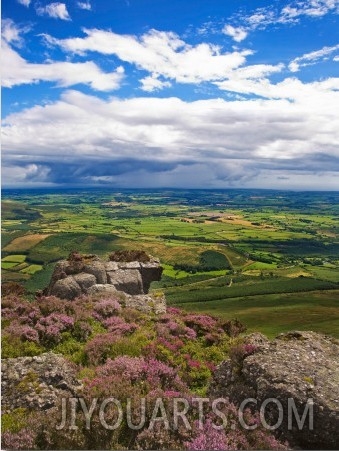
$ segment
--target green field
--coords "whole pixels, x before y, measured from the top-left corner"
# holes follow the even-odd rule
[[[275,294],[245,297],[239,297],[228,299],[222,299],[210,302],[188,303],[176,303],[175,305],[183,308],[188,311],[213,314],[226,319],[233,318],[237,318],[247,326],[248,332],[259,331],[273,338],[279,333],[291,330],[311,330],[332,335],[339,338],[339,290],[331,290],[326,292],[319,292],[315,291],[306,293]]]
[[[7,256],[2,258],[2,262],[8,262],[21,263],[25,261],[26,257],[26,255],[9,255]]]
[[[22,274],[23,273],[32,275],[36,273],[37,272],[41,271],[43,268],[43,266],[41,265],[29,265],[29,266],[23,269],[21,269]]]
[[[7,270],[5,269],[10,269],[15,267],[19,264],[15,262],[2,261],[1,266],[2,269]]]
[[[11,270],[18,271],[20,270],[19,266],[24,263],[26,259],[26,255],[18,255],[12,254],[2,258],[1,263],[1,269],[4,270]]]
[[[261,330],[271,334],[290,328],[310,328],[314,318],[314,329],[335,334],[339,326],[339,193],[301,193],[255,190],[125,190],[113,191],[101,189],[85,190],[20,190],[3,192],[2,251],[2,281],[18,281],[24,284],[30,296],[48,284],[54,263],[74,250],[107,257],[110,252],[120,249],[141,249],[159,258],[164,267],[162,280],[153,284],[152,288],[164,290],[169,303],[192,310],[211,312],[224,316],[237,316],[245,321],[251,330]]]
[[[196,284],[194,288],[190,287],[186,285],[184,288],[166,291],[168,301],[173,304],[180,303],[197,303],[201,302],[206,303],[215,300],[259,295],[287,293],[295,293],[319,290],[326,290],[335,289],[337,285],[331,282],[304,278],[299,278],[295,279],[285,279],[252,281],[221,287],[203,287]]]

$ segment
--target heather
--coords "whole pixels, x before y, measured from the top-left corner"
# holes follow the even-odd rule
[[[125,308],[121,299],[113,296],[81,296],[70,302],[51,296],[41,296],[30,302],[19,293],[7,293],[2,302],[2,358],[33,356],[50,351],[61,354],[76,365],[78,378],[82,383],[81,401],[87,410],[93,408],[93,415],[90,428],[81,408],[77,409],[75,421],[76,428],[65,427],[61,432],[56,427],[60,420],[58,409],[51,409],[47,417],[43,413],[27,409],[6,412],[3,417],[3,445],[8,448],[25,449],[187,449],[191,450],[210,449],[286,449],[271,434],[259,425],[255,430],[248,431],[237,425],[235,406],[228,402],[221,409],[228,420],[227,427],[217,430],[211,426],[218,419],[211,414],[201,430],[199,423],[199,413],[195,398],[206,396],[209,382],[217,366],[229,355],[235,366],[240,364],[244,357],[255,352],[255,348],[243,343],[241,334],[246,328],[236,320],[224,321],[209,315],[187,313],[183,310],[169,307],[166,313],[158,315]],[[131,413],[122,418],[117,429],[104,428],[98,414],[99,404],[112,397],[118,400],[123,410]],[[118,420],[116,406],[109,404],[105,411],[105,421],[110,425]],[[176,424],[174,412],[178,407],[176,399],[181,401],[180,409],[186,408],[189,427],[181,417]],[[257,416],[247,411],[247,424],[258,422]],[[168,416],[168,423],[156,420],[154,412],[160,416],[165,411]],[[205,408],[211,413],[211,405]],[[131,424],[140,426],[131,428]]]

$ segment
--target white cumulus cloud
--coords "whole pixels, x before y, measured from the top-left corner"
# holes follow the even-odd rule
[[[151,79],[147,79],[146,84],[152,82],[161,87],[157,76],[161,76],[169,81],[174,80],[180,83],[199,83],[204,81],[219,80],[225,78],[230,71],[244,64],[248,55],[252,54],[251,50],[224,52],[220,47],[207,43],[202,43],[195,46],[188,44],[180,39],[178,35],[172,32],[164,32],[152,30],[143,35],[139,38],[131,35],[120,35],[113,32],[95,29],[84,29],[85,37],[81,38],[57,39],[47,35],[45,37],[50,44],[60,46],[64,51],[84,55],[89,51],[109,55],[114,55],[123,61],[133,64],[139,69],[148,71],[151,75]]]
[[[82,1],[78,1],[77,4],[77,6],[81,9],[90,11],[92,8],[91,3],[89,1],[83,2]]]
[[[225,25],[222,31],[225,34],[232,37],[236,42],[240,42],[244,40],[247,37],[248,33],[244,28],[240,27],[234,27],[231,25]]]
[[[327,80],[310,83],[304,83],[295,77],[287,78],[282,81],[275,84],[270,82],[268,78],[251,79],[238,77],[216,83],[220,89],[250,95],[255,95],[269,99],[286,99],[292,101],[299,101],[312,107],[312,111],[316,108],[320,108],[335,107],[335,102],[338,102],[339,78],[328,78]]]
[[[325,185],[332,186],[339,176],[339,120],[337,109],[339,98],[339,80],[329,80],[315,84],[305,84],[287,79],[282,85],[265,87],[279,92],[281,99],[261,99],[229,102],[222,99],[203,100],[188,102],[175,98],[140,98],[103,100],[75,91],[68,91],[56,102],[43,106],[37,106],[5,117],[3,125],[3,150],[5,166],[26,166],[32,164],[51,170],[42,172],[49,183],[57,181],[87,183],[95,177],[100,181],[115,181],[137,187],[137,182],[158,185],[165,179],[169,186],[220,186],[232,184],[236,186],[271,186],[278,176],[281,183],[291,188],[285,178],[297,173],[301,185],[305,187],[321,173]],[[293,102],[284,98],[294,96]]]
[[[124,70],[122,66],[118,67],[114,72],[108,73],[103,72],[96,64],[90,61],[81,63],[62,62],[34,63],[28,62],[23,58],[7,44],[3,42],[1,55],[2,65],[2,86],[10,88],[17,85],[37,83],[41,81],[49,81],[57,83],[58,86],[67,87],[80,83],[88,85],[94,90],[103,91],[108,91],[118,89],[124,76]]]
[[[19,3],[27,7],[29,7],[29,6],[31,2],[31,0],[17,0],[18,2]]]
[[[64,20],[71,20],[71,19],[67,10],[66,4],[57,2],[53,3],[51,3],[45,6],[46,7],[41,6],[37,6],[36,10],[37,14],[42,15],[48,15],[49,17]]]
[[[1,22],[1,36],[2,38],[5,42],[14,44],[20,46],[23,42],[22,37],[21,35],[28,32],[29,31],[29,27],[21,27],[21,28],[14,23],[11,19],[3,19]]]
[[[171,83],[167,81],[160,81],[157,74],[153,74],[150,76],[148,76],[140,80],[142,86],[141,87],[142,90],[148,92],[152,92],[158,90],[160,90],[166,87],[171,87]]]

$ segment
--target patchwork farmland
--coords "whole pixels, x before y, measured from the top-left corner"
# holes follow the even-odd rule
[[[55,191],[51,190],[3,191],[2,249],[2,281],[22,282],[31,297],[47,284],[56,261],[67,256],[73,250],[105,256],[117,249],[140,249],[160,258],[164,270],[162,280],[153,284],[151,289],[164,291],[169,304],[181,306],[187,310],[211,313],[224,317],[236,317],[244,321],[249,329],[261,330],[270,335],[295,327],[312,329],[339,336],[339,193],[300,193],[253,190],[210,191],[206,190],[122,190],[118,192],[100,189]]]

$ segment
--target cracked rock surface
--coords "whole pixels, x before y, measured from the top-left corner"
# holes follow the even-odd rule
[[[3,413],[9,412],[16,408],[22,407],[30,409],[41,410],[47,410],[53,408],[63,397],[76,396],[82,388],[81,383],[76,378],[76,371],[75,366],[61,355],[50,352],[36,356],[11,358],[2,360],[2,380],[1,384],[2,392],[2,409]]]
[[[84,256],[83,261],[74,262],[66,260],[59,261],[55,266],[51,279],[50,284],[44,292],[47,295],[53,295],[63,299],[71,300],[82,294],[87,294],[92,287],[98,285],[110,285],[116,290],[131,295],[144,295],[148,293],[151,282],[160,280],[163,268],[161,266],[159,260],[152,257],[149,262],[141,262],[137,261],[125,262],[105,261],[94,255]]]
[[[281,424],[276,430],[277,435],[285,438],[294,446],[310,449],[339,449],[339,341],[331,337],[312,332],[296,331],[280,334],[275,340],[270,341],[262,335],[257,333],[247,337],[246,343],[254,345],[256,351],[237,365],[229,360],[224,361],[217,370],[210,386],[210,394],[214,396],[229,397],[231,401],[238,405],[248,398],[254,398],[256,402],[255,408],[259,409],[268,398],[274,398],[280,402],[283,410]],[[268,424],[274,425],[279,423],[279,412],[277,408],[278,404],[272,401],[268,403],[263,410]],[[307,412],[303,426],[299,429],[293,409],[292,403],[296,407],[301,423],[303,413]],[[310,420],[313,416],[313,426]]]

